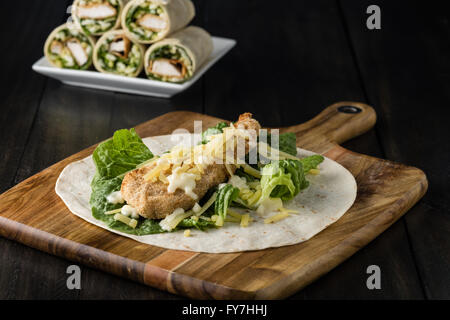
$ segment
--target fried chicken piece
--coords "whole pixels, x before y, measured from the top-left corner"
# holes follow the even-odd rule
[[[194,200],[191,196],[187,195],[184,190],[178,189],[173,193],[168,193],[166,184],[158,180],[154,182],[146,182],[144,179],[145,174],[152,170],[154,166],[149,166],[138,169],[131,172],[126,175],[122,183],[121,192],[123,197],[127,203],[135,208],[142,217],[153,219],[161,219],[172,213],[175,209],[180,208],[187,210],[191,209],[198,200]],[[196,181],[196,186],[193,190],[200,200],[204,196],[209,189],[227,180],[229,175],[224,165],[211,164],[207,166],[204,173],[199,181]]]
[[[130,206],[134,207],[142,217],[153,219],[162,219],[169,215],[177,208],[190,209],[206,194],[209,189],[227,181],[229,177],[229,173],[225,165],[216,163],[208,164],[201,175],[199,180],[196,181],[195,186],[192,191],[197,197],[196,199],[184,192],[186,191],[178,188],[172,193],[168,193],[168,185],[160,180],[150,181],[146,181],[144,177],[157,166],[156,162],[148,166],[134,170],[125,175],[122,183],[121,190],[122,196]],[[258,132],[260,126],[258,122],[252,118],[251,113],[245,113],[239,117],[239,121],[235,124],[237,128],[241,128],[247,130],[252,129]],[[234,164],[227,167],[234,173],[235,169]]]
[[[261,127],[258,121],[252,118],[252,114],[247,112],[240,115],[237,123],[235,124],[237,128],[241,129],[250,130],[254,130],[257,134]]]

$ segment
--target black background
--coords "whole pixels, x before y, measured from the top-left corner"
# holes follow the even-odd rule
[[[424,170],[429,180],[429,190],[423,199],[395,224],[348,260],[314,283],[294,295],[292,299],[450,299],[450,202],[448,181],[450,174],[449,114],[450,102],[450,15],[443,1],[331,1],[194,0],[197,12],[194,24],[202,26],[214,35],[237,39],[237,46],[187,91],[169,100],[70,87],[32,72],[31,65],[42,56],[43,43],[51,30],[68,19],[66,11],[71,1],[57,0],[0,1],[0,28],[2,43],[0,66],[0,193],[58,161],[112,135],[116,129],[132,126],[173,110],[191,110],[231,120],[244,111],[250,111],[264,126],[283,126],[301,123],[311,118],[327,106],[337,101],[350,100],[366,102],[376,108],[378,119],[375,129],[343,145],[351,150],[416,166]],[[82,266],[82,290],[66,289],[66,269],[70,262],[35,250],[0,237],[0,298],[7,299],[179,299],[179,297]],[[373,264],[379,265],[382,273],[382,290],[366,289],[366,267]],[[381,7],[381,30],[367,30],[366,25],[366,7],[375,3]]]

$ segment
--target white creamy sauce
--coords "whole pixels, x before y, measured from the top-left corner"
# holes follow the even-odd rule
[[[169,184],[167,188],[168,193],[174,193],[178,189],[184,190],[185,193],[193,199],[197,201],[198,197],[193,191],[196,186],[195,175],[193,174],[184,172],[180,173],[179,172],[181,168],[179,167],[173,171],[171,175],[167,177]]]
[[[115,191],[108,195],[107,198],[106,198],[109,203],[114,204],[119,204],[124,203],[124,200],[121,194],[121,191]]]
[[[245,179],[240,177],[236,175],[232,175],[234,176],[231,176],[228,182],[230,184],[234,187],[240,189],[249,189],[249,187],[247,184]]]
[[[121,209],[121,214],[123,214],[125,216],[130,217],[135,219],[139,218],[139,214],[138,214],[136,209],[128,205],[124,205]]]

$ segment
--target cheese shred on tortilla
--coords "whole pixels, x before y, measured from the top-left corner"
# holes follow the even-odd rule
[[[265,219],[264,222],[266,224],[274,223],[283,219],[287,218],[289,215],[290,214],[286,212],[282,212],[275,215]]]

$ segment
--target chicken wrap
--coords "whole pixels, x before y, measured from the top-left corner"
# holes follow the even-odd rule
[[[191,0],[172,0],[168,1],[156,0],[131,0],[125,7],[121,17],[122,27],[129,37],[133,38],[137,41],[144,44],[151,44],[164,38],[168,35],[188,25],[195,15],[195,9]]]
[[[354,177],[338,163],[309,151],[296,148],[295,134],[269,135],[268,140],[252,133],[259,132],[259,123],[248,114],[243,114],[236,123],[220,123],[202,133],[200,141],[190,134],[153,137],[142,140],[133,129],[116,131],[112,138],[98,145],[92,156],[70,164],[63,170],[56,184],[56,192],[73,213],[91,223],[123,236],[145,243],[172,249],[217,253],[256,250],[299,243],[307,240],[340,218],[352,205],[356,197],[356,183]],[[253,149],[265,149],[253,159]],[[241,153],[236,139],[242,139]]]
[[[210,34],[201,28],[194,26],[190,26],[175,33],[169,38],[160,41],[152,45],[147,51],[145,55],[145,71],[148,78],[161,81],[179,83],[183,82],[191,78],[199,67],[204,64],[211,54],[213,49],[213,44]]]
[[[98,40],[95,46],[93,59],[95,68],[100,72],[105,73],[109,73],[133,77],[137,77],[143,69],[144,61],[144,48],[142,45],[127,37],[123,30],[114,30],[106,33]]]
[[[108,31],[116,29],[120,27],[120,17],[125,0],[75,0],[72,6],[72,18],[76,25],[88,35],[99,36]]]
[[[73,24],[67,23],[55,28],[48,37],[44,46],[44,55],[51,64],[57,67],[62,68],[84,70],[88,69],[92,64],[92,56],[94,49],[94,40],[85,34]]]

